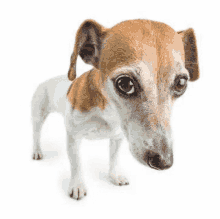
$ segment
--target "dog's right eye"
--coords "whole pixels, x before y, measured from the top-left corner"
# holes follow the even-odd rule
[[[121,76],[123,77],[118,78],[116,82],[116,87],[119,92],[126,95],[132,95],[135,91],[135,86],[133,80],[129,77],[125,76]]]

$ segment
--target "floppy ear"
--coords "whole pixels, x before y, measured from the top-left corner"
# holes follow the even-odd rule
[[[76,77],[76,63],[78,55],[80,55],[84,62],[90,64],[91,64],[98,69],[98,65],[101,47],[101,42],[105,35],[105,28],[96,22],[92,20],[87,20],[82,23],[82,24],[78,30],[76,36],[74,49],[73,53],[71,57],[71,62],[69,70],[68,75],[69,80],[73,81]]]
[[[182,40],[184,45],[185,55],[185,66],[186,68],[189,72],[190,76],[190,80],[193,81],[197,80],[199,77],[199,73],[198,56],[197,51],[196,38],[194,32],[195,31],[191,28],[184,31],[179,31],[178,34],[180,34],[182,36]]]

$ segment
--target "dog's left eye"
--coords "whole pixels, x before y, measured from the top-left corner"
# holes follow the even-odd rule
[[[176,96],[180,96],[181,95],[185,92],[187,85],[187,78],[183,76],[180,76],[176,78],[174,84],[174,93]]]
[[[135,92],[135,88],[133,80],[129,77],[123,76],[124,77],[120,77],[116,82],[116,87],[119,91],[120,92],[124,94],[129,95],[133,94]]]

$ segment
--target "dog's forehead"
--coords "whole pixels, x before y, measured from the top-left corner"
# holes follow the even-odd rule
[[[145,62],[152,63],[153,71],[158,72],[161,67],[166,68],[169,66],[174,66],[175,62],[176,56],[180,56],[181,61],[184,62],[184,50],[181,38],[181,36],[175,32],[172,28],[167,25],[163,23],[146,20],[134,20],[130,21],[126,21],[119,24],[110,29],[103,43],[100,66],[101,70],[105,73],[108,73],[117,68],[121,66],[128,66],[132,63],[143,61]],[[172,51],[178,51],[175,53]]]

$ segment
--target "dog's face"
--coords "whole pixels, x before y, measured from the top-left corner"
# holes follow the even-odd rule
[[[116,107],[121,119],[121,126],[130,144],[130,149],[135,158],[142,163],[156,169],[166,169],[172,166],[173,161],[172,140],[171,136],[170,119],[171,111],[174,101],[186,92],[188,80],[196,80],[198,76],[197,54],[195,40],[192,29],[187,32],[182,32],[177,33],[171,28],[164,24],[156,22],[140,20],[122,22],[111,29],[105,29],[96,23],[89,21],[85,26],[81,33],[81,40],[84,36],[84,42],[77,42],[81,45],[81,49],[76,50],[72,60],[74,60],[77,52],[81,55],[85,62],[90,63],[100,70],[102,77],[103,91],[108,101]]]

